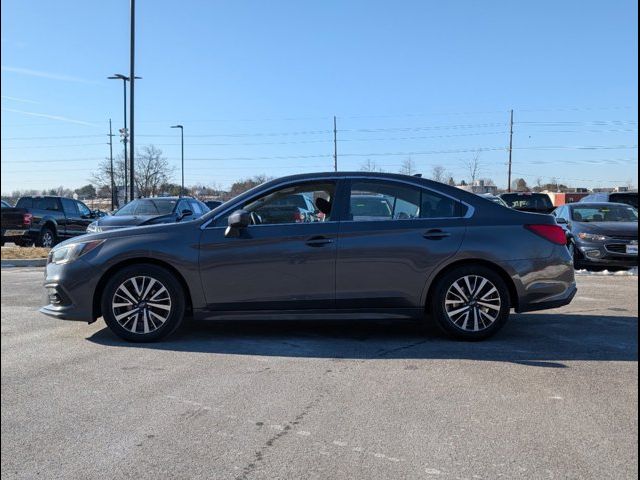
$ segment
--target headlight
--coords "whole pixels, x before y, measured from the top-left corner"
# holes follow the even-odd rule
[[[101,229],[97,221],[94,221],[87,226],[86,232],[89,233],[96,233],[101,231]]]
[[[69,263],[75,260],[81,256],[93,250],[103,243],[105,240],[95,240],[69,244],[58,247],[51,250],[48,257],[48,263],[61,264]]]
[[[578,237],[583,240],[590,241],[605,241],[609,239],[610,238],[604,235],[585,233],[583,232],[578,234]]]

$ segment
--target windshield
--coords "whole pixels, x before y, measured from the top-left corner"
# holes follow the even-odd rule
[[[163,215],[172,213],[177,202],[176,200],[166,199],[138,199],[129,203],[114,213],[114,216],[137,215]]]
[[[630,206],[604,206],[574,207],[572,211],[572,220],[579,222],[638,222],[638,213],[636,209]]]
[[[528,195],[518,194],[505,194],[500,197],[507,203],[510,208],[520,209],[524,208],[531,209],[548,210],[553,209],[553,205],[548,195],[544,194],[532,194]]]
[[[610,195],[609,200],[611,202],[618,203],[622,203],[630,205],[638,209],[638,193],[614,193]]]

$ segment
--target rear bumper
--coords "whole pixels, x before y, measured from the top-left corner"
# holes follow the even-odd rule
[[[11,241],[18,240],[29,237],[29,229],[2,229],[2,237],[3,241]]]
[[[518,313],[558,308],[570,304],[577,292],[577,288],[575,284],[571,288],[554,298],[550,298],[536,303],[521,304],[516,310]]]
[[[557,308],[569,304],[575,296],[577,291],[573,261],[566,246],[555,246],[550,257],[515,261],[509,262],[506,266],[511,275],[515,288],[517,297],[513,303],[513,307],[516,312],[523,312]]]

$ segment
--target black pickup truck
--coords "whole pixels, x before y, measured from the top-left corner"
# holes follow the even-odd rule
[[[82,202],[69,198],[53,196],[42,196],[32,197],[21,197],[13,208],[2,208],[1,213],[2,245],[6,242],[13,242],[17,245],[26,246],[34,244],[41,247],[52,247],[61,240],[86,233],[87,226],[96,219],[97,213],[91,210]]]

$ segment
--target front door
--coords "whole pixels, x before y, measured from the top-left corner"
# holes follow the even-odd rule
[[[466,229],[466,221],[463,217],[465,207],[456,200],[412,184],[385,180],[364,180],[352,179],[350,186],[348,212],[344,221],[340,223],[336,272],[336,308],[362,308],[373,309],[396,308],[421,308],[421,299],[428,277],[439,264],[456,253],[462,242]]]
[[[274,189],[235,206],[203,230],[200,243],[200,270],[203,287],[209,309],[216,311],[241,311],[333,308],[335,292],[335,265],[338,222],[332,220],[331,204],[335,194],[335,183],[331,181],[309,182]],[[251,213],[252,225],[242,230],[238,237],[225,237],[228,216],[232,211],[243,208]],[[306,196],[313,204],[318,205],[326,212],[322,221],[311,221],[300,215],[301,211],[297,205],[300,195]]]

